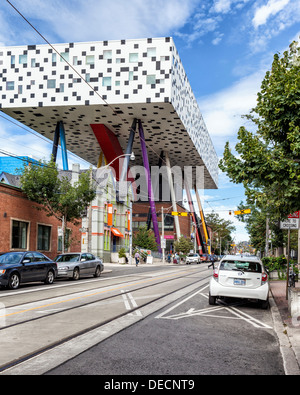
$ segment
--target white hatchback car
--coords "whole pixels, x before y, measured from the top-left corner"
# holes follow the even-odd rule
[[[267,309],[269,305],[269,288],[268,275],[265,270],[262,261],[256,257],[228,255],[222,258],[218,267],[214,270],[213,275],[210,281],[209,294],[209,305],[215,305],[217,298],[228,297],[250,299],[254,299],[259,301],[262,308]]]

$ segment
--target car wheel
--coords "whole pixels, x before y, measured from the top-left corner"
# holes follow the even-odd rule
[[[9,289],[17,289],[19,287],[20,283],[20,278],[18,274],[17,273],[13,273],[10,277],[9,279],[8,286]]]
[[[94,276],[95,278],[96,276],[96,278],[101,276],[101,271],[100,266],[97,266]]]
[[[77,281],[75,280],[79,280],[80,276],[79,268],[75,268],[73,272],[73,278],[72,276],[73,280]]]
[[[269,299],[265,300],[267,301],[260,301],[260,307],[265,310],[267,310],[269,306]]]
[[[209,295],[209,305],[215,305],[216,303],[216,301],[217,297],[213,296],[211,296],[210,292]]]
[[[54,282],[54,277],[55,279],[54,272],[51,270],[49,270],[47,274],[46,278],[44,282],[46,283],[44,284],[53,284]]]

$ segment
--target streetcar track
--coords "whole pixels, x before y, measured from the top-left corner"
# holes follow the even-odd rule
[[[68,284],[61,285],[39,289],[36,288],[31,291],[37,292],[50,291],[58,289],[61,287],[75,286],[79,286],[91,283],[97,283],[97,286],[91,288],[86,291],[79,290],[66,293],[61,296],[61,295],[44,298],[46,297],[29,302],[20,303],[8,306],[5,308],[14,308],[20,306],[26,305],[32,303],[38,303],[47,300],[55,299],[61,297],[65,297],[80,293],[87,292],[99,289],[99,281],[108,281],[114,279],[118,277],[109,277],[107,278],[101,277],[101,279],[94,279],[94,281],[86,282],[87,283],[81,282],[76,282]],[[151,274],[153,272],[148,272],[144,274],[139,273],[129,274],[121,276],[117,276],[122,278],[127,277],[152,277]],[[2,301],[2,298],[14,296],[18,296],[22,294],[22,292],[13,294],[7,293],[2,296],[0,291],[0,301]],[[114,286],[124,284],[128,282],[128,280],[124,280],[114,284]],[[140,278],[130,281],[136,281],[136,282],[140,281]],[[105,287],[105,284],[100,286]],[[27,293],[30,293],[29,289]],[[192,271],[197,270],[196,268]],[[205,270],[200,270],[201,272]]]
[[[141,309],[170,295],[174,294],[199,282],[203,283],[202,282],[211,277],[211,274],[200,279],[197,279],[191,283],[188,284],[169,292],[143,303],[137,307],[133,307],[130,311],[126,311],[104,321],[100,323],[92,325],[85,329],[79,331],[71,335],[67,336],[62,339],[53,342],[52,344],[35,351],[4,365],[0,366],[0,372],[3,372],[8,369],[18,365],[59,346],[71,340],[88,333],[96,329],[100,329],[102,327],[139,309]],[[76,308],[80,308],[85,305],[81,305],[71,308],[67,309],[63,311],[51,313],[43,317],[39,317],[20,323],[5,327],[6,329],[12,326],[19,325],[23,324],[30,321],[33,321],[47,317]],[[178,278],[168,279],[154,285],[156,285],[176,280]],[[138,288],[133,291],[136,291],[150,287],[154,284],[149,284],[149,285]],[[114,298],[120,295],[115,295],[100,300],[102,301]],[[99,300],[91,302],[84,304],[89,305],[95,303],[99,303]],[[132,290],[126,291],[123,293],[125,294],[132,292]],[[190,273],[181,277],[188,277]],[[145,319],[142,316],[141,319]]]
[[[99,287],[93,288],[86,291],[79,291],[64,295],[62,297],[74,295],[81,293],[90,292],[86,295],[82,295],[74,298],[69,299],[65,299],[57,302],[49,303],[42,305],[23,310],[19,312],[13,312],[8,314],[0,315],[0,319],[4,317],[7,317],[32,311],[36,310],[40,308],[46,308],[50,306],[58,305],[69,302],[97,295],[100,295],[106,292],[115,291],[122,289],[124,284],[128,283],[125,281],[112,285],[113,289],[103,289],[100,291],[90,294],[91,291],[99,289]],[[0,328],[0,332],[6,329],[27,323],[39,320],[59,314],[63,313],[97,303],[118,297],[120,295],[111,295],[94,301],[90,301],[85,303],[67,308],[60,309],[59,311],[54,311],[39,317],[31,318],[5,326]],[[19,306],[23,306],[40,302],[45,301],[43,300],[52,301],[50,300],[61,298],[60,296],[56,296],[51,298],[43,299],[29,303],[25,303],[21,305],[10,306],[9,309],[12,309]],[[185,275],[180,275],[175,278],[169,278],[165,280],[161,281],[155,285],[161,284],[179,279],[180,278],[187,277],[192,273],[189,273]],[[137,291],[151,287],[154,284],[150,284],[137,288],[133,291]],[[132,281],[132,284],[128,284],[127,287],[132,286],[136,283],[142,281],[139,279]],[[162,280],[158,276],[150,280],[144,280],[149,281]],[[132,290],[123,293],[132,292]]]

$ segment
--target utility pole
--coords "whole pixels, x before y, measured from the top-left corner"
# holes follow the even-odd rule
[[[269,255],[269,216],[267,213],[266,222],[266,239],[265,254],[267,258]]]
[[[290,228],[288,228],[288,243],[287,250],[288,248],[287,255],[287,265],[286,282],[286,300],[288,300],[288,294],[289,278],[290,260]]]

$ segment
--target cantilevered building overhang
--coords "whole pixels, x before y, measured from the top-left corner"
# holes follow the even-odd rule
[[[97,165],[101,150],[100,140],[102,124],[109,129],[117,139],[124,153],[128,142],[130,128],[134,119],[140,120],[143,127],[150,166],[157,166],[161,151],[168,151],[171,166],[204,166],[204,189],[217,189],[218,177],[218,159],[197,103],[172,38],[154,38],[148,39],[59,44],[53,45],[55,50],[48,45],[34,45],[0,48],[0,110],[53,141],[57,122],[63,122],[67,149],[90,163]],[[135,139],[133,149],[136,157],[135,164],[144,165],[139,140]]]

